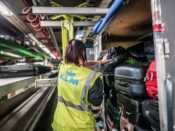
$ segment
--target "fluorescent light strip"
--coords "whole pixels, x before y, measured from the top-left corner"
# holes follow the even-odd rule
[[[23,58],[21,56],[10,52],[0,51],[0,54],[6,55],[12,57],[19,58]]]
[[[1,0],[0,3],[0,13],[7,16],[12,16],[13,14],[8,8]]]
[[[35,37],[34,38],[33,34],[29,33],[31,34],[28,34],[29,37],[34,41],[35,41],[38,46],[39,48],[40,46],[40,50],[41,49],[47,54],[51,57],[55,59],[56,59],[56,58],[50,50],[44,45]]]

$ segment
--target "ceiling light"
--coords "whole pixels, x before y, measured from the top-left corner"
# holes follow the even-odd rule
[[[0,2],[0,13],[7,16],[12,16],[12,14],[13,14],[5,4],[1,1]]]

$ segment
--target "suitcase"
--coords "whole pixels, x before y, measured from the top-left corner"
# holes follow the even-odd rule
[[[105,74],[108,74],[110,72],[114,72],[115,68],[116,67],[123,63],[124,62],[128,59],[128,53],[126,52],[124,52],[114,57],[112,57],[112,59],[107,63],[102,65],[101,68],[101,72]]]
[[[134,125],[134,131],[153,131],[151,128],[151,126],[147,126],[145,127],[144,123],[141,125],[138,124]]]
[[[106,115],[106,124],[109,131],[120,131],[120,127],[119,129],[116,129],[114,124],[110,119],[108,115]]]
[[[119,131],[154,131],[152,130],[150,125],[147,125],[146,121],[145,123],[144,121],[141,125],[139,124],[135,124],[135,125],[131,123],[125,118],[122,116],[120,118],[120,128],[121,130]]]
[[[115,88],[111,88],[109,92],[109,97],[108,98],[111,103],[113,106],[117,107],[117,90],[116,92]]]
[[[149,61],[153,61],[151,60],[155,59],[155,52],[154,45],[153,41],[149,40],[151,41],[145,41],[144,44],[144,51],[148,60]]]
[[[50,72],[51,72],[52,69],[50,68],[52,67],[40,65],[35,65],[38,69],[38,74],[44,74]]]
[[[34,76],[38,75],[38,71],[39,72],[37,67],[31,64],[27,64],[25,65],[14,65],[0,66],[0,78],[4,78],[17,77],[33,76]]]
[[[146,62],[147,59],[145,58],[147,58],[146,55],[146,54],[134,51],[135,50],[128,50],[131,57],[132,57],[136,60],[142,62]]]
[[[121,116],[120,119],[120,131],[134,131],[134,125],[128,121],[128,120]]]
[[[108,56],[110,59],[115,57],[118,56],[118,55],[124,53],[122,52],[126,52],[126,49],[120,46],[116,47],[112,47],[112,48],[108,50]]]
[[[144,78],[146,75],[146,71],[147,65],[141,64],[132,64],[130,65],[126,65],[120,66],[115,68],[115,88],[118,92],[122,93],[131,97],[146,97],[147,95],[146,89],[145,87]]]
[[[119,108],[120,109],[122,113],[121,113],[123,117],[127,119],[127,120],[133,124],[135,124],[142,120],[143,118],[143,117],[141,113],[141,102],[140,100],[136,100],[128,97],[122,94],[118,94],[117,97],[117,101]]]
[[[103,75],[104,76],[104,80],[107,86],[110,87],[114,87],[115,86],[114,81],[114,73],[113,72]]]
[[[118,106],[117,108],[117,104],[116,107],[112,105],[112,104],[109,99],[108,99],[106,103],[106,112],[110,115],[108,116],[112,116],[110,118],[114,121],[119,121],[119,115],[120,117]]]
[[[106,103],[106,116],[107,114],[110,120],[113,124],[115,128],[119,130],[119,127],[120,123],[119,125],[120,116],[118,108],[113,106],[109,99],[108,99]]]
[[[158,101],[156,100],[144,100],[142,103],[142,109],[143,115],[145,118],[145,119],[149,121],[151,125],[154,130],[159,131],[160,129],[160,123],[159,116]]]
[[[153,41],[151,40],[149,41],[145,41],[144,44],[144,52],[147,54],[155,54],[154,45]]]

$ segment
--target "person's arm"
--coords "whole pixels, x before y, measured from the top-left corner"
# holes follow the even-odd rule
[[[109,61],[111,60],[109,59],[107,59],[107,53],[103,58],[102,60],[97,61],[93,60],[89,60],[84,63],[84,66],[89,67],[101,64],[104,64],[108,62]]]
[[[94,84],[94,86],[89,90],[88,95],[88,101],[94,106],[98,106],[102,103],[103,97],[103,84],[101,79],[99,77]]]
[[[102,61],[89,60],[85,62],[84,66],[89,67],[97,65],[102,64]]]

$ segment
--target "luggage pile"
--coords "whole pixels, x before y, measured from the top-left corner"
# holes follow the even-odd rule
[[[152,47],[148,48],[148,45],[144,45],[143,50],[144,53],[138,53],[135,49],[137,48],[133,47],[126,49],[122,49],[122,47],[118,47],[108,50],[109,58],[115,59],[116,61],[110,62],[102,66],[103,69],[101,71],[104,76],[105,91],[106,99],[105,98],[106,103],[105,108],[106,106],[105,116],[106,114],[106,122],[108,130],[129,131],[160,131],[159,113],[157,95],[157,87],[156,76],[155,63],[154,56],[147,57],[153,52],[148,50],[153,48]],[[117,50],[119,48],[121,53]],[[117,61],[117,57],[120,61]],[[109,55],[113,54],[112,57]],[[115,52],[117,53],[110,53]]]

